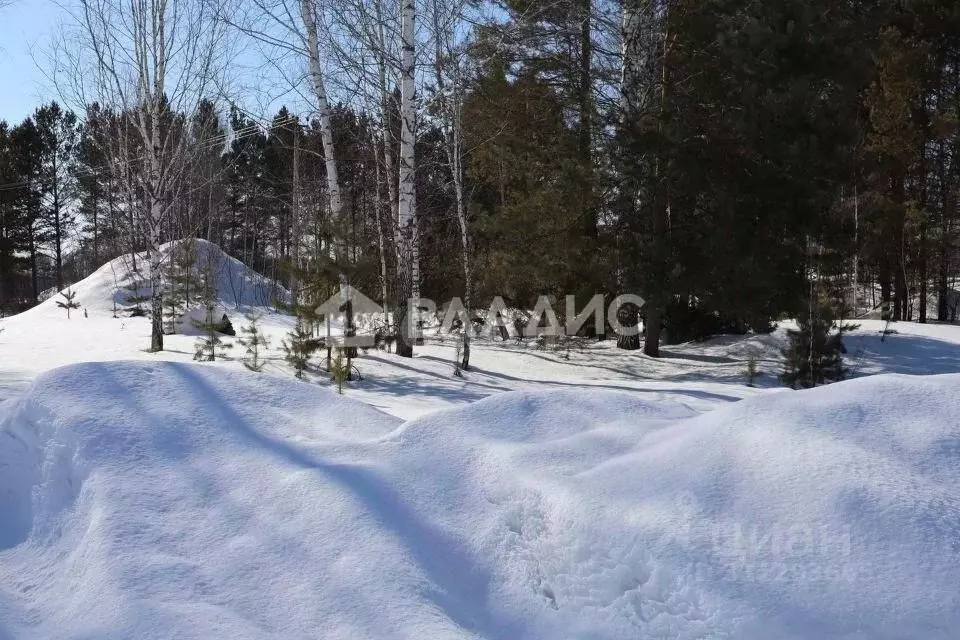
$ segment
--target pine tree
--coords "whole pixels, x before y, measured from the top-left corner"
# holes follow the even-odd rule
[[[241,328],[241,333],[244,335],[236,341],[245,348],[247,356],[244,361],[244,365],[250,370],[256,372],[262,372],[265,363],[260,359],[260,349],[265,348],[269,346],[269,341],[261,330],[258,323],[260,317],[254,313],[249,313],[245,316],[249,324]]]
[[[215,318],[217,296],[215,273],[212,261],[207,261],[200,273],[198,294],[205,310],[204,321],[194,321],[193,325],[205,333],[198,339],[195,345],[195,360],[216,361],[217,351],[232,348],[232,344],[224,342],[220,337],[223,327],[223,321]]]
[[[755,352],[751,352],[748,356],[747,365],[742,374],[747,378],[747,386],[752,387],[756,387],[755,382],[761,373],[758,367],[758,356]]]
[[[52,241],[56,283],[58,288],[62,286],[64,278],[64,262],[67,240],[75,221],[72,203],[75,193],[75,186],[72,168],[75,162],[80,130],[75,113],[61,107],[58,103],[52,102],[37,109],[33,118],[40,136],[43,188],[46,193],[43,223],[46,227]]]
[[[170,267],[168,271],[168,284],[164,299],[166,326],[166,333],[175,333],[177,324],[184,313],[189,309],[192,302],[197,299],[199,286],[198,279],[195,270],[197,259],[196,242],[192,237],[180,242],[173,254]]]
[[[313,355],[322,345],[322,341],[312,335],[302,317],[298,317],[297,322],[294,328],[282,342],[281,346],[285,353],[285,361],[293,368],[298,379],[304,379],[304,372],[308,369],[310,360]]]
[[[457,340],[454,345],[454,351],[453,374],[457,377],[463,377],[463,373],[461,367],[461,360],[463,348],[465,341]],[[463,333],[466,333],[465,329]]]
[[[146,312],[143,307],[144,303],[150,300],[150,295],[143,292],[149,289],[149,282],[142,278],[138,272],[134,271],[131,275],[128,282],[124,286],[125,293],[123,299],[124,304],[127,306],[131,317],[141,317],[146,316]]]
[[[336,348],[336,355],[332,360],[330,366],[330,372],[332,379],[336,385],[338,393],[342,395],[344,382],[348,380],[351,368],[350,359],[345,356],[344,349]]]
[[[75,309],[80,308],[81,305],[74,300],[76,293],[69,288],[59,294],[65,299],[62,301],[56,301],[57,306],[66,310],[68,319],[70,319],[70,315],[71,309]]]
[[[171,334],[176,333],[177,322],[182,316],[183,299],[178,293],[177,289],[172,284],[167,287],[163,300],[164,306],[165,334]]]
[[[843,380],[847,372],[843,364],[843,355],[846,351],[842,338],[842,332],[855,329],[855,325],[843,324],[838,325],[829,305],[821,303],[801,315],[798,319],[798,330],[787,330],[790,343],[782,352],[784,358],[783,371],[779,377],[783,383],[793,388],[810,388]]]

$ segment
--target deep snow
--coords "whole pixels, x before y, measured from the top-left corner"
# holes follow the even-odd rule
[[[682,405],[647,401],[641,395],[602,391],[511,392],[404,423],[361,403],[310,385],[192,364],[122,362],[74,365],[45,374],[5,411],[0,433],[0,637],[11,638],[817,638],[953,638],[960,625],[960,540],[958,377],[878,376],[799,393],[773,392],[698,416]]]
[[[847,339],[847,364],[859,379],[803,393],[780,389],[775,380],[784,331],[665,347],[661,360],[618,351],[610,341],[566,354],[487,339],[474,341],[470,373],[452,376],[453,340],[431,334],[412,360],[373,350],[356,360],[363,377],[338,397],[318,370],[300,384],[285,365],[278,345],[293,321],[270,306],[287,292],[205,242],[199,250],[220,262],[219,301],[238,328],[246,311],[258,313],[271,342],[265,376],[244,370],[239,345],[228,360],[192,365],[193,336],[167,335],[163,354],[147,354],[148,319],[111,316],[119,284],[130,277],[129,260],[119,258],[73,287],[82,306],[69,321],[53,299],[0,325],[0,639],[131,638],[781,638],[954,638],[960,625],[960,376],[874,375],[960,373],[960,327],[899,323],[881,340],[882,322],[866,319]],[[752,353],[764,371],[757,388],[746,387],[742,369]]]

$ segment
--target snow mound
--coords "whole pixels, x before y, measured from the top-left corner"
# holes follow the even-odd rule
[[[82,315],[84,309],[101,316],[113,313],[114,303],[119,312],[132,304],[132,300],[137,294],[147,298],[150,294],[148,255],[144,252],[133,256],[126,254],[108,262],[86,278],[68,287],[75,293],[75,300],[82,308],[72,312]],[[289,293],[278,283],[256,272],[228,254],[215,244],[202,239],[196,239],[196,263],[194,269],[196,274],[209,260],[217,273],[217,290],[220,312],[255,307],[270,307],[276,300],[289,301]],[[55,290],[42,303],[15,317],[26,323],[40,318],[65,316],[65,311],[55,303],[65,299]],[[180,241],[172,241],[161,246],[163,268],[168,269]],[[149,302],[144,302],[144,308],[149,308]]]
[[[649,402],[642,393],[579,391],[502,393],[459,409],[443,410],[403,424],[365,405],[307,384],[193,364],[122,362],[71,366],[45,374],[15,403],[6,405],[0,428],[0,638],[634,638],[842,639],[951,638],[960,626],[960,375],[928,377],[877,376],[808,391],[764,394],[700,416],[679,404]]]

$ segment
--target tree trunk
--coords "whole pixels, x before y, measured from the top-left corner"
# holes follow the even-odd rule
[[[291,303],[295,308],[299,302],[299,284],[298,280],[300,263],[299,247],[300,243],[300,187],[299,168],[300,150],[299,145],[300,125],[297,120],[294,124],[294,133],[291,200],[290,206],[291,224],[292,228],[290,242],[289,241],[291,266],[290,273],[290,283]]]
[[[314,0],[301,0],[300,7],[307,37],[309,71],[317,105],[317,115],[319,122],[330,210],[331,227],[341,219],[343,206],[337,165],[332,134],[332,115],[327,96],[321,62]],[[335,263],[338,258],[336,244],[331,236],[330,257]],[[348,283],[345,275],[341,272],[339,276],[341,292],[346,293]],[[345,329],[352,330],[352,315],[346,319],[347,325]]]
[[[56,275],[56,284],[58,292],[63,289],[62,235],[61,210],[58,169],[56,160],[54,160],[52,168],[52,194],[53,200],[52,205],[54,221],[55,263]],[[53,153],[55,159],[58,151],[55,145]]]
[[[30,233],[29,246],[29,250],[31,269],[31,279],[33,303],[36,304],[39,302],[39,290],[38,275],[37,252],[34,229],[31,228]]]
[[[390,328],[388,304],[388,281],[386,236],[384,232],[383,217],[382,179],[381,164],[376,162],[377,196],[376,206],[374,210],[377,235],[380,273],[381,303],[383,310],[383,332],[389,332]],[[393,197],[388,200],[387,210],[391,211],[392,207]],[[376,141],[373,141],[373,154],[376,159]],[[388,173],[387,183],[392,184]]]
[[[660,357],[659,346],[662,328],[661,323],[661,310],[657,305],[652,304],[648,301],[646,308],[646,315],[644,325],[645,336],[644,345],[644,354],[651,357]]]
[[[644,354],[653,357],[659,357],[659,343],[661,338],[662,320],[668,296],[667,281],[669,270],[668,260],[669,256],[670,210],[669,171],[669,158],[661,151],[656,159],[654,175],[655,202],[653,208],[653,235],[651,239],[654,268],[653,286],[655,290],[646,305]],[[668,113],[669,57],[671,34],[668,22],[665,21],[663,31],[663,46],[660,64],[660,84],[658,128],[661,132]],[[669,17],[663,19],[669,21]]]
[[[401,18],[402,58],[401,81],[401,119],[400,162],[398,182],[398,257],[397,266],[399,286],[398,316],[403,318],[403,322],[398,321],[398,354],[407,357],[412,357],[412,343],[420,340],[419,331],[415,328],[413,336],[404,335],[408,328],[407,312],[408,300],[419,301],[419,261],[415,195],[415,126],[414,63],[415,46],[414,35],[415,7],[413,0],[403,0]]]
[[[592,43],[592,0],[580,0],[580,51],[578,89],[579,114],[578,149],[583,181],[582,201],[583,231],[588,238],[597,234],[597,221],[593,203],[593,169],[592,146],[593,100],[592,65],[593,48]]]
[[[891,291],[892,287],[889,260],[884,258],[880,266],[878,277],[881,293],[881,319],[887,321],[891,319]]]
[[[466,371],[470,370],[470,317],[472,290],[469,232],[464,186],[462,135],[462,110],[458,61],[451,40],[453,36],[439,21],[435,4],[433,16],[435,52],[434,68],[441,108],[441,128],[444,136],[445,150],[452,181],[460,239],[461,260],[464,278],[463,301],[467,317],[463,327],[460,369]],[[446,80],[448,71],[444,67],[444,61],[454,73],[448,88]]]
[[[148,215],[150,239],[148,248],[149,252],[152,309],[151,330],[151,352],[163,351],[163,302],[161,237],[166,207],[163,168],[163,154],[164,146],[161,136],[161,119],[165,103],[165,72],[166,68],[165,19],[163,12],[159,11],[153,15],[151,36],[154,49],[153,58],[153,80],[152,91],[146,104],[149,111],[149,130],[144,122],[140,130],[145,134],[149,131],[145,145],[150,151],[149,174],[147,190],[150,206]],[[142,85],[146,85],[148,79],[144,75],[141,79]]]
[[[306,31],[308,51],[308,60],[311,82],[317,104],[317,117],[319,122],[331,217],[335,220],[339,219],[342,209],[342,203],[337,163],[335,158],[332,133],[331,112],[326,92],[319,48],[319,38],[317,28],[314,0],[301,0],[300,8]]]
[[[627,350],[638,350],[640,347],[640,336],[638,331],[636,331],[639,327],[639,315],[640,309],[634,303],[627,303],[620,306],[617,315],[617,320],[621,327],[625,328],[629,327],[636,330],[628,334],[626,333],[618,333],[617,340],[617,348]]]

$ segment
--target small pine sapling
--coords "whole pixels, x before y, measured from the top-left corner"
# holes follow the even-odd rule
[[[164,297],[164,313],[166,320],[166,333],[175,333],[178,322],[195,300],[199,299],[202,294],[200,281],[206,277],[211,280],[209,273],[205,275],[203,271],[212,271],[214,267],[213,260],[208,260],[207,264],[198,277],[195,271],[197,260],[196,244],[194,238],[188,238],[179,243],[173,255],[170,267],[168,271],[168,284]]]
[[[189,238],[181,241],[173,258],[173,268],[170,275],[170,282],[172,287],[177,293],[185,307],[189,307],[198,294],[200,286],[195,270],[198,259],[195,239]],[[208,268],[212,268],[211,260],[208,259]]]
[[[335,357],[331,360],[330,369],[331,377],[337,388],[337,392],[342,395],[344,382],[346,382],[350,376],[351,367],[350,360],[346,355],[343,348],[337,348]]]
[[[61,308],[66,309],[68,321],[70,318],[72,309],[78,309],[81,305],[75,301],[76,293],[69,288],[59,294],[65,299],[61,301],[60,300],[56,301],[56,305]]]
[[[182,315],[183,300],[174,286],[170,286],[166,288],[163,299],[164,331],[167,334],[176,334],[177,324]]]
[[[238,338],[238,343],[245,348],[247,356],[244,360],[244,365],[250,370],[256,372],[262,372],[264,364],[260,357],[260,349],[265,348],[269,346],[269,341],[261,330],[258,323],[261,316],[251,313],[249,313],[245,316],[249,324],[241,328],[242,337]]]
[[[463,377],[463,373],[461,367],[461,362],[463,350],[463,343],[461,340],[457,340],[454,344],[454,361],[453,363],[454,367],[453,374],[457,377]]]
[[[221,357],[223,356],[222,351],[232,348],[233,345],[222,340],[217,330],[220,325],[219,321],[212,320],[212,316],[208,314],[203,322],[198,322],[194,321],[194,326],[200,330],[204,331],[204,335],[198,338],[195,344],[195,349],[194,360],[207,361],[215,361],[219,350]]]
[[[199,292],[200,298],[204,305],[205,313],[203,321],[194,321],[193,325],[206,334],[199,338],[195,345],[195,360],[215,361],[218,349],[223,350],[230,348],[234,345],[224,342],[220,337],[220,331],[222,327],[222,321],[215,319],[216,300],[217,300],[214,276],[212,265],[209,261],[201,273]]]
[[[789,344],[782,352],[784,359],[782,372],[779,377],[783,383],[794,388],[798,387],[809,388],[842,380],[846,377],[847,372],[843,363],[843,356],[846,352],[842,339],[843,332],[856,329],[856,325],[836,322],[834,314],[829,305],[820,303],[812,316],[809,312],[798,317],[798,330],[788,330]]]
[[[761,374],[761,373],[758,367],[758,357],[755,352],[751,352],[748,356],[746,367],[743,372],[743,374],[747,379],[747,387],[755,387],[756,380]]]
[[[304,372],[308,369],[310,360],[317,349],[321,348],[321,341],[313,336],[302,317],[298,317],[296,325],[282,342],[281,347],[285,353],[285,361],[295,370],[295,376],[299,379],[304,379]]]
[[[124,288],[127,292],[124,298],[124,303],[129,307],[133,307],[128,309],[131,317],[142,317],[147,315],[147,311],[143,308],[143,304],[150,300],[150,296],[143,293],[144,288],[149,288],[149,284],[145,281],[139,278],[139,274],[134,272],[129,283]]]

